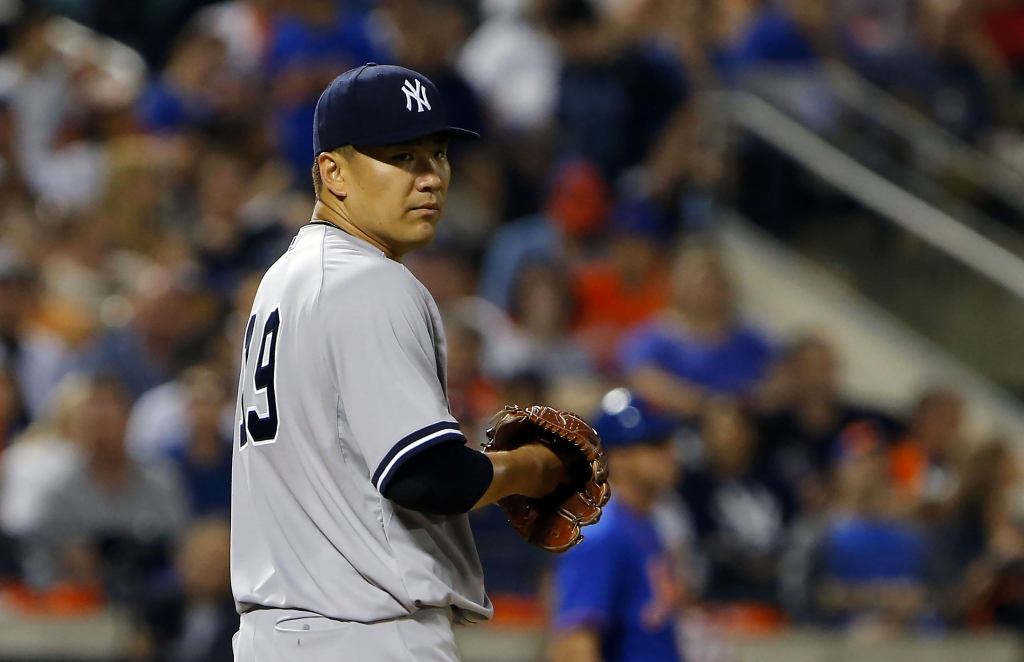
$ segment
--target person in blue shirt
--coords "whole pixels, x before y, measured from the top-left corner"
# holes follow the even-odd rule
[[[901,509],[899,500],[895,498],[888,468],[889,458],[885,445],[865,443],[862,447],[852,446],[844,450],[834,480],[837,491],[833,511],[811,556],[808,586],[818,619],[824,624],[854,626],[860,623],[882,624],[893,627],[933,628],[939,621],[931,598],[948,578],[940,575],[936,563],[936,550],[929,547],[925,531]]]
[[[685,593],[682,582],[675,578],[669,556],[657,534],[650,515],[657,500],[676,483],[678,472],[670,442],[675,426],[673,419],[655,412],[625,389],[615,389],[603,397],[601,410],[593,422],[608,454],[614,497],[605,509],[601,521],[588,529],[584,543],[562,556],[556,569],[554,627],[556,635],[552,651],[553,662],[682,662],[683,656],[678,645],[675,630]]]
[[[631,388],[648,402],[684,419],[693,420],[699,415],[706,401],[723,395],[743,399],[756,399],[766,387],[775,352],[765,337],[758,331],[742,323],[735,313],[732,292],[722,256],[713,245],[701,242],[687,245],[677,257],[673,272],[671,304],[661,315],[631,332],[618,348],[618,363]]]

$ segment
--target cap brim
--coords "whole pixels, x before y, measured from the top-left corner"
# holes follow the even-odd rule
[[[478,133],[457,127],[443,126],[442,127],[426,129],[420,128],[367,138],[353,143],[354,146],[377,146],[397,144],[410,142],[434,135],[442,135],[450,139],[475,140],[481,137]]]
[[[469,130],[455,127],[449,127],[442,132],[450,138],[469,140],[476,140],[481,138],[480,134]]]

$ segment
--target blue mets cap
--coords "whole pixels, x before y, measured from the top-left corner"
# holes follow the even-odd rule
[[[618,388],[609,392],[602,398],[600,410],[593,420],[593,426],[600,436],[604,448],[613,449],[636,445],[661,443],[673,434],[677,427],[675,420],[667,415],[656,411],[626,388]]]
[[[398,66],[370,63],[346,72],[335,78],[322,94],[316,106],[313,131],[314,155],[346,145],[383,145],[407,142],[435,134],[445,134],[451,137],[480,138],[474,132],[448,125],[445,107],[436,87],[428,78],[414,71]]]

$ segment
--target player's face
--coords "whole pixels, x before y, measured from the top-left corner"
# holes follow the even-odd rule
[[[398,257],[429,244],[432,240],[444,209],[451,173],[447,157],[447,140],[436,135],[412,142],[385,146],[361,147],[348,159],[344,202],[350,220],[381,245],[387,247],[394,256]]]
[[[679,474],[678,465],[670,442],[666,441],[661,443],[639,446],[638,451],[639,456],[637,460],[641,467],[640,473],[644,476],[653,490],[662,491],[672,488],[678,480]]]
[[[666,440],[660,443],[643,444],[615,450],[611,455],[613,483],[627,481],[652,493],[656,493],[669,489],[675,485],[679,477],[678,465],[670,442]]]

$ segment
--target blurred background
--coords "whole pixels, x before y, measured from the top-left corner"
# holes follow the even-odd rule
[[[230,444],[241,335],[260,277],[311,215],[312,113],[319,92],[339,73],[368,61],[403,64],[429,75],[444,96],[452,123],[483,133],[480,143],[452,145],[453,184],[437,242],[405,261],[436,298],[446,320],[452,412],[475,443],[500,405],[546,403],[595,416],[609,390],[625,386],[672,419],[671,448],[679,479],[651,516],[674,565],[665,576],[687,661],[1024,660],[1024,486],[1019,468],[1024,431],[1024,2],[1019,0],[35,0],[0,0],[0,660],[229,661],[236,624],[228,579]],[[544,660],[552,639],[554,558],[525,546],[494,507],[471,514],[497,618],[459,634],[466,662]]]

